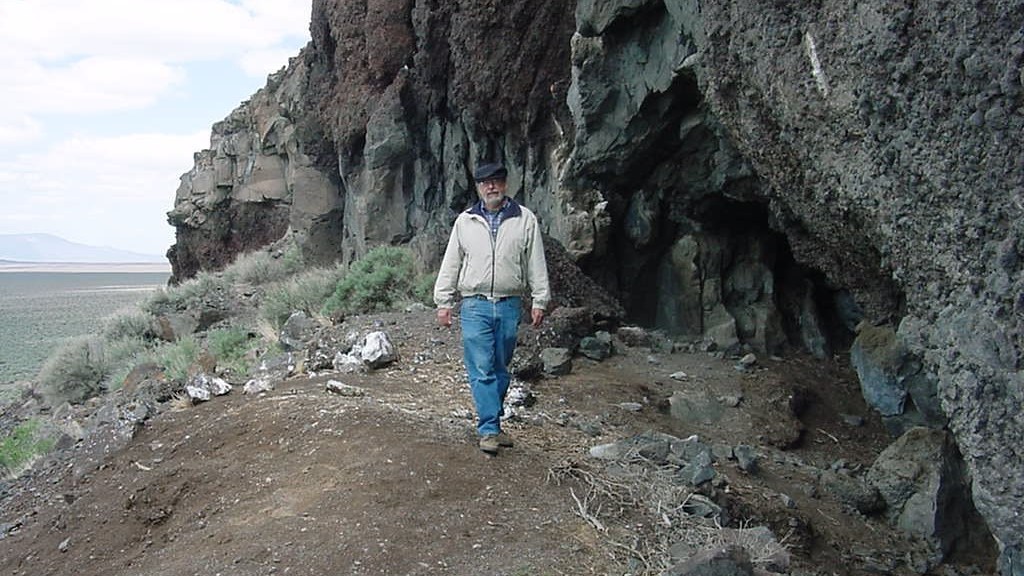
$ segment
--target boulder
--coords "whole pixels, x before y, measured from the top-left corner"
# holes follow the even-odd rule
[[[706,392],[691,390],[678,390],[669,398],[670,412],[673,417],[684,423],[713,423],[719,421],[724,414],[725,408],[718,400]]]
[[[227,382],[224,379],[201,372],[193,377],[186,388],[206,390],[211,396],[220,396],[228,394],[232,390],[232,386]]]
[[[756,449],[750,445],[740,444],[735,447],[732,452],[736,459],[740,469],[750,474],[757,473],[759,465],[758,455]]]
[[[925,370],[918,356],[910,351],[892,328],[885,326],[876,327],[862,322],[858,327],[858,335],[850,351],[851,362],[857,372],[863,395],[868,404],[882,415],[886,428],[896,437],[916,426],[943,428],[948,421],[941,408],[937,393],[937,382],[934,376]]]
[[[859,333],[850,350],[850,359],[858,375],[863,395],[868,404],[883,416],[897,416],[903,413],[907,391],[901,372],[906,352],[897,339],[895,331],[887,327],[876,327],[863,323],[859,328]]]
[[[543,365],[544,373],[554,375],[565,375],[572,371],[572,355],[569,349],[563,348],[545,348],[540,355]]]
[[[612,355],[612,340],[611,336],[608,332],[600,331],[594,336],[588,336],[581,339],[579,346],[579,352],[588,358],[598,361],[604,360]]]
[[[296,311],[291,314],[283,325],[279,333],[279,340],[286,350],[296,350],[305,349],[312,336],[311,332],[317,327],[316,322],[301,311]]]
[[[274,385],[272,380],[263,376],[262,378],[254,378],[246,382],[243,388],[243,393],[248,395],[253,394],[258,394],[274,390]]]
[[[948,554],[957,541],[966,537],[973,514],[963,463],[948,432],[919,427],[908,431],[879,455],[868,472],[867,479],[877,489],[887,506],[887,515],[889,522],[902,531],[927,541],[940,556]]]
[[[819,483],[822,490],[828,493],[850,510],[866,515],[878,512],[885,508],[886,503],[875,486],[860,479],[846,474],[839,473],[829,470],[824,470],[819,477]]]
[[[712,459],[710,451],[702,451],[691,459],[676,472],[676,477],[685,483],[696,487],[711,480],[717,475],[712,465]]]
[[[372,369],[380,368],[397,361],[397,352],[388,335],[382,331],[375,331],[367,334],[357,348],[359,357],[365,365]]]
[[[193,403],[197,403],[209,401],[211,397],[210,391],[204,387],[199,387],[189,384],[191,385],[186,385],[185,390],[186,393]]]

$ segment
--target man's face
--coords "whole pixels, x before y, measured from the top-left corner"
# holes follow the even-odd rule
[[[490,179],[477,183],[477,193],[487,209],[492,211],[497,209],[502,205],[506,190],[506,181],[503,179]]]

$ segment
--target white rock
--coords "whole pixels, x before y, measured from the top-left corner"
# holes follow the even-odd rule
[[[220,396],[228,394],[232,390],[232,386],[224,380],[215,376],[214,378],[208,380],[207,387],[214,396]]]
[[[207,388],[190,385],[185,386],[186,394],[195,402],[204,402],[209,400],[211,396],[210,392]]]
[[[326,384],[326,390],[333,393],[343,396],[354,397],[358,397],[365,396],[366,390],[363,388],[346,384],[336,380],[329,380]]]
[[[256,394],[271,391],[274,389],[274,385],[269,380],[263,379],[251,379],[243,386],[243,394]]]
[[[597,445],[589,448],[589,455],[592,457],[604,460],[617,460],[623,457],[627,449],[624,448],[621,443],[610,443],[608,444]]]
[[[363,369],[363,363],[360,357],[353,354],[348,354],[339,352],[335,357],[333,361],[333,366],[335,370],[344,373],[351,373]]]
[[[395,349],[386,333],[379,331],[375,331],[367,334],[360,348],[360,356],[363,362],[371,368],[379,368],[396,361]]]

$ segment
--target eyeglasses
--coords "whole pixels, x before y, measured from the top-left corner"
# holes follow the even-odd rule
[[[495,186],[502,186],[506,183],[505,179],[490,179],[477,182],[478,186],[484,187]]]

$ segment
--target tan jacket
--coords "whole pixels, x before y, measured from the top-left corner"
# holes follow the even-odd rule
[[[533,308],[545,309],[551,298],[543,242],[536,216],[528,209],[510,199],[505,216],[498,229],[496,238],[492,239],[489,224],[481,211],[479,202],[458,216],[452,230],[434,288],[434,301],[439,308],[454,307],[456,290],[463,298],[478,295],[493,298],[512,296],[531,296]]]

